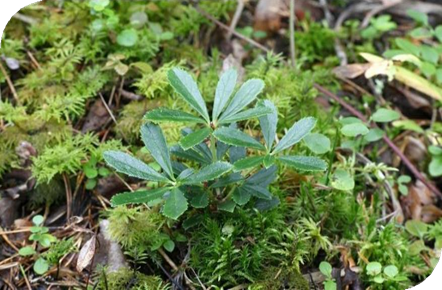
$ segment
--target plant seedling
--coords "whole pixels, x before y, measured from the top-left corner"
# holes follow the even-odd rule
[[[57,241],[57,238],[52,235],[48,233],[49,229],[43,226],[44,219],[42,215],[37,215],[32,219],[34,226],[30,229],[32,234],[30,235],[29,240],[35,242],[43,248],[48,248],[53,243]],[[49,267],[49,263],[43,257],[39,256],[35,262],[33,268],[35,273],[42,275],[48,271]],[[19,252],[20,256],[32,256],[37,254],[36,250],[31,246],[26,246],[21,248]]]
[[[141,137],[147,149],[163,171],[159,172],[148,165],[126,153],[117,151],[108,151],[104,153],[104,160],[117,171],[137,178],[160,183],[157,188],[116,195],[112,199],[113,206],[134,203],[163,202],[162,213],[172,219],[178,219],[188,208],[189,203],[193,208],[205,208],[210,204],[219,210],[233,212],[236,206],[243,206],[253,199],[259,202],[261,210],[275,207],[280,202],[268,189],[269,184],[276,178],[277,165],[285,165],[303,172],[318,172],[326,170],[327,164],[320,158],[309,156],[300,156],[284,155],[285,151],[302,140],[310,133],[317,122],[313,117],[304,118],[295,123],[279,141],[275,144],[278,117],[276,107],[268,100],[258,101],[254,108],[247,109],[248,105],[255,101],[264,87],[264,82],[259,79],[249,79],[234,94],[238,73],[234,70],[227,70],[221,77],[217,85],[212,114],[208,112],[207,106],[193,78],[183,70],[175,68],[168,72],[169,82],[178,94],[198,115],[182,111],[165,108],[159,108],[148,112],[144,117],[148,122],[141,127]],[[168,147],[161,128],[156,122],[179,122],[195,124],[196,130],[183,129],[179,145]],[[256,136],[251,136],[243,131],[236,122],[258,117],[265,145],[259,141]],[[177,157],[172,161],[171,156]]]

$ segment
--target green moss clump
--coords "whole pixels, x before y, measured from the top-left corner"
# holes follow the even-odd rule
[[[142,207],[129,208],[125,206],[120,206],[110,210],[106,213],[109,221],[109,232],[111,237],[125,248],[138,248],[141,250],[147,249],[158,240],[162,238],[161,233],[161,229],[165,222],[165,218],[160,213],[153,210],[148,210]]]
[[[160,277],[154,276],[149,276],[132,270],[127,268],[123,268],[115,272],[107,274],[103,271],[97,284],[95,289],[100,290],[119,290],[123,289],[140,290],[166,290],[171,289],[169,284],[164,283]]]

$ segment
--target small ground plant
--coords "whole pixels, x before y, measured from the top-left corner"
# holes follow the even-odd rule
[[[275,206],[280,202],[268,191],[268,186],[276,177],[277,165],[283,164],[300,171],[324,171],[327,167],[327,163],[317,157],[287,155],[283,153],[307,136],[315,126],[316,119],[311,117],[304,118],[295,123],[279,141],[275,144],[278,117],[276,107],[269,100],[259,100],[253,108],[246,108],[255,100],[264,87],[264,82],[259,79],[251,79],[245,82],[233,96],[237,79],[237,71],[227,70],[221,77],[217,85],[211,118],[208,112],[207,106],[193,78],[186,72],[176,67],[168,72],[168,78],[171,85],[182,98],[199,116],[186,112],[164,108],[159,108],[148,112],[145,117],[148,122],[141,127],[141,135],[143,142],[155,161],[161,166],[163,172],[158,172],[148,165],[126,153],[117,151],[108,151],[104,153],[104,158],[108,164],[119,172],[138,178],[158,183],[157,187],[117,195],[112,198],[113,205],[136,203],[163,202],[162,213],[168,217],[177,220],[188,208],[188,204],[195,208],[205,208],[210,204],[221,210],[232,212],[235,207],[247,204],[254,197],[258,208],[267,209]],[[183,135],[178,145],[169,148],[160,126],[154,123],[160,122],[181,122],[197,124],[195,130],[183,129]],[[256,138],[242,131],[236,122],[247,120],[258,117],[265,145]],[[172,161],[171,155],[177,156],[177,160]]]

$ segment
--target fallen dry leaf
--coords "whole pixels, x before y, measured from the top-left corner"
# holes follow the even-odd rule
[[[260,0],[256,8],[254,22],[254,29],[257,31],[264,31],[268,32],[272,31],[274,32],[280,29],[281,23],[281,16],[279,12],[281,5],[281,0]]]
[[[434,195],[421,181],[417,180],[414,184],[409,185],[409,192],[407,196],[402,198],[402,203],[404,210],[406,214],[409,219],[417,220],[421,220],[427,223],[433,222],[441,217],[442,217],[442,210],[435,206],[436,199]]]
[[[81,273],[91,262],[95,254],[96,246],[96,236],[94,235],[84,244],[79,253],[76,267],[77,271]]]
[[[365,73],[365,71],[371,67],[371,64],[367,63],[368,64],[353,64],[341,66],[337,67],[333,69],[333,73],[337,76],[341,78],[345,78],[352,79],[357,77]]]

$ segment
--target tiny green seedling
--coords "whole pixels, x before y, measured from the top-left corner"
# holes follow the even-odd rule
[[[319,266],[319,269],[322,274],[326,277],[325,281],[323,282],[324,286],[324,290],[336,290],[337,288],[337,286],[335,280],[332,276],[332,267],[329,262],[323,261],[322,261]]]
[[[34,226],[30,228],[31,234],[28,240],[35,242],[39,246],[43,248],[47,248],[51,246],[51,244],[57,241],[56,237],[48,233],[49,229],[43,226],[44,219],[42,215],[37,215],[32,219]],[[49,263],[40,255],[35,262],[33,268],[35,273],[42,275],[48,271],[49,267]],[[28,256],[32,256],[37,254],[35,247],[30,246],[26,246],[21,248],[19,252],[20,255],[25,257]]]
[[[104,177],[109,176],[110,172],[106,167],[100,166],[97,164],[97,160],[93,155],[88,162],[83,165],[83,171],[85,175],[87,178],[87,180],[85,184],[86,189],[91,190],[95,188],[97,184],[98,180],[97,181],[98,177]]]
[[[317,122],[313,117],[304,118],[295,123],[275,145],[278,116],[276,108],[269,100],[259,100],[253,108],[247,108],[257,97],[264,88],[264,82],[259,79],[247,80],[234,95],[238,72],[234,70],[225,71],[217,85],[212,114],[210,115],[205,102],[193,78],[183,70],[175,68],[168,72],[169,82],[178,94],[198,115],[166,108],[159,108],[148,112],[144,117],[148,122],[141,127],[141,137],[147,149],[163,171],[159,172],[148,165],[126,153],[117,151],[108,151],[104,153],[104,158],[109,165],[119,172],[148,181],[158,182],[158,187],[114,196],[111,201],[113,205],[136,203],[163,202],[162,213],[169,218],[178,219],[188,208],[188,204],[195,208],[206,208],[210,204],[219,210],[233,212],[236,206],[243,206],[253,199],[259,202],[261,210],[275,207],[280,201],[268,191],[268,186],[276,177],[277,165],[284,165],[305,172],[318,172],[326,170],[327,164],[322,159],[311,156],[294,156],[283,153],[302,140],[310,133]],[[155,123],[174,122],[194,124],[195,130],[183,129],[179,145],[168,147],[161,127]],[[265,145],[256,137],[243,132],[236,122],[258,117]]]

